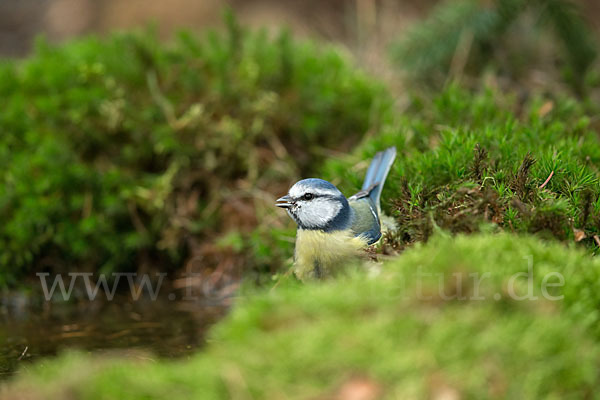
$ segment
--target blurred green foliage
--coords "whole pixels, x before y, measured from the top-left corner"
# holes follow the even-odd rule
[[[483,69],[492,65],[504,76],[514,79],[522,72],[530,73],[533,65],[542,64],[545,69],[553,68],[557,61],[562,64],[562,76],[579,94],[587,90],[586,81],[596,77],[590,77],[591,68],[598,52],[597,40],[576,4],[570,0],[494,0],[488,1],[472,0],[444,1],[436,7],[425,21],[417,24],[392,46],[392,56],[398,66],[424,82],[439,84],[462,73],[464,69],[473,76],[478,76]],[[540,50],[548,47],[552,48],[551,54],[545,57],[540,54]]]
[[[186,255],[197,251],[198,243],[214,241],[216,236],[238,230],[249,233],[255,225],[255,199],[260,190],[278,191],[294,178],[313,172],[330,148],[350,148],[367,130],[376,128],[379,116],[391,103],[381,84],[364,75],[337,49],[292,39],[286,31],[273,38],[264,31],[250,32],[240,27],[229,15],[224,33],[210,32],[199,38],[184,32],[170,45],[160,44],[153,32],[114,35],[107,39],[86,38],[58,47],[39,39],[34,55],[23,61],[3,61],[0,65],[0,220],[0,286],[14,284],[17,277],[33,269],[73,270],[80,269],[110,271],[156,265],[164,270],[181,266]],[[238,203],[248,204],[247,221],[226,221]]]
[[[231,398],[290,399],[325,398],[348,398],[351,394],[368,392],[380,399],[453,397],[471,399],[570,399],[595,398],[600,377],[597,372],[600,355],[598,322],[600,262],[584,252],[553,243],[544,243],[532,237],[503,234],[448,237],[436,236],[426,245],[419,245],[383,265],[378,277],[359,272],[334,280],[303,285],[288,280],[276,288],[241,298],[231,314],[214,329],[205,351],[190,360],[177,362],[144,362],[139,360],[111,359],[69,354],[56,361],[46,362],[24,372],[3,392],[3,398],[54,399],[91,399]],[[526,296],[531,286],[530,300],[516,300],[516,296]],[[563,286],[547,285],[559,283],[556,272],[564,278]],[[532,260],[530,287],[528,259]]]
[[[344,398],[340,391],[357,383],[387,398],[594,398],[599,383],[599,261],[574,247],[574,240],[596,250],[600,234],[600,146],[592,125],[598,114],[596,105],[559,96],[522,98],[490,88],[468,91],[451,84],[432,97],[414,94],[401,113],[394,110],[390,94],[376,80],[358,71],[338,50],[292,40],[286,32],[273,39],[264,32],[246,32],[230,17],[226,33],[209,33],[198,39],[183,33],[172,46],[161,46],[152,34],[116,35],[107,40],[89,38],[56,48],[41,41],[34,56],[22,62],[4,62],[0,67],[0,95],[4,112],[0,113],[2,180],[0,187],[0,285],[7,285],[32,268],[85,268],[109,271],[152,264],[179,268],[190,253],[236,253],[246,266],[277,268],[292,252],[287,216],[272,207],[272,200],[298,178],[313,175],[329,179],[348,195],[359,188],[371,155],[392,144],[400,151],[384,188],[383,209],[396,220],[399,230],[386,236],[382,248],[409,249],[368,273],[356,270],[335,280],[302,285],[284,275],[271,290],[243,293],[231,315],[214,328],[205,352],[182,362],[147,362],[72,354],[33,367],[0,391],[0,398],[62,399],[243,398]],[[412,39],[423,54],[403,59],[425,75],[433,69],[447,67],[461,41],[463,24],[479,52],[495,41],[521,9],[519,0],[465,1],[441,6],[451,25],[428,21]],[[538,1],[529,6],[542,8],[565,43],[588,35],[562,0]],[[507,284],[514,274],[527,271],[527,259],[533,260],[533,301],[517,301],[508,297]],[[583,79],[595,55],[583,38],[580,49],[568,49],[573,79]],[[542,297],[541,286],[548,273],[563,275],[565,286],[551,289],[551,295],[565,295],[559,302]],[[474,294],[472,274],[489,274],[477,292],[484,300],[447,299],[440,295]],[[331,159],[332,149],[344,151],[363,140],[354,154]],[[542,242],[528,232],[567,243]],[[530,288],[522,278],[516,286],[520,294]],[[458,233],[489,233],[451,237],[439,231]],[[456,275],[465,278],[463,287],[453,283]],[[416,271],[424,272],[421,282],[414,279]]]
[[[600,235],[600,186],[597,167],[600,163],[600,144],[597,134],[590,125],[598,110],[564,97],[552,99],[534,98],[522,105],[515,96],[501,94],[496,90],[488,89],[472,92],[452,84],[432,99],[414,96],[403,114],[383,127],[380,134],[366,139],[355,154],[339,160],[329,160],[325,166],[325,177],[340,185],[347,194],[358,189],[367,164],[360,162],[370,158],[378,150],[394,144],[398,148],[399,154],[386,182],[382,198],[384,210],[396,220],[399,230],[392,236],[388,235],[388,244],[401,248],[408,243],[425,240],[438,227],[453,232],[474,232],[483,229],[500,229],[520,233],[537,233],[549,238],[580,241],[596,251],[595,235]]]

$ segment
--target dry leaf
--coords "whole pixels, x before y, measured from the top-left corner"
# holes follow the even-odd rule
[[[587,237],[584,231],[579,229],[575,229],[573,230],[574,234],[574,237],[576,242],[579,242]]]
[[[367,378],[354,378],[344,383],[340,388],[335,398],[341,400],[375,400],[379,398],[381,393],[380,386],[375,382]]]
[[[429,384],[430,388],[430,394],[429,398],[433,400],[460,400],[462,396],[461,396],[459,391],[449,383],[443,375],[439,373],[436,373],[431,376]]]
[[[554,105],[552,101],[547,101],[540,107],[538,111],[538,115],[541,117],[543,117],[553,110]]]

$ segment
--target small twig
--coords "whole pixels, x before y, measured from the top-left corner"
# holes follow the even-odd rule
[[[457,46],[451,61],[450,70],[448,75],[450,79],[455,79],[459,78],[463,73],[469,57],[472,47],[474,36],[473,32],[467,29],[461,32]]]
[[[148,237],[149,233],[137,211],[137,205],[132,201],[127,201],[127,205],[131,220],[137,232]]]
[[[281,281],[281,277],[280,279],[278,279],[276,283],[270,288],[269,292],[271,292],[278,287]],[[293,268],[289,268],[283,275],[283,277],[285,277],[289,276],[293,272]]]
[[[147,84],[151,97],[155,103],[160,108],[168,123],[172,126],[176,125],[177,119],[174,110],[173,106],[167,98],[161,91],[159,85],[157,76],[156,71],[152,70],[147,72],[146,76]]]
[[[82,211],[82,218],[88,218],[91,214],[93,207],[93,197],[92,193],[88,192],[86,192],[84,196],[84,201]]]
[[[551,171],[550,175],[547,178],[544,182],[544,183],[539,186],[539,189],[543,189],[548,183],[552,177],[554,173],[554,171]]]
[[[21,354],[18,358],[19,361],[22,360],[22,359],[25,355],[28,350],[28,346],[27,345]]]
[[[599,248],[600,246],[600,237],[597,235],[595,235],[593,236],[594,240],[598,246]]]

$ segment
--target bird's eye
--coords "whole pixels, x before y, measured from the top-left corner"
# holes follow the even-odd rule
[[[303,195],[303,199],[306,200],[312,200],[314,196],[312,193],[307,193]]]

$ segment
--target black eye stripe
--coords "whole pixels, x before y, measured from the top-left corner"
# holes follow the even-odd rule
[[[304,192],[303,194],[297,195],[293,198],[296,200],[301,200],[308,201],[316,199],[322,199],[339,200],[339,199],[344,197],[343,195],[339,194],[324,192],[316,192],[310,191],[308,192]]]
[[[339,200],[340,196],[335,195],[331,194],[327,194],[319,193],[320,194],[312,193],[306,193],[299,197],[300,200],[311,201],[309,200],[320,199]],[[306,196],[309,195],[309,197]]]

